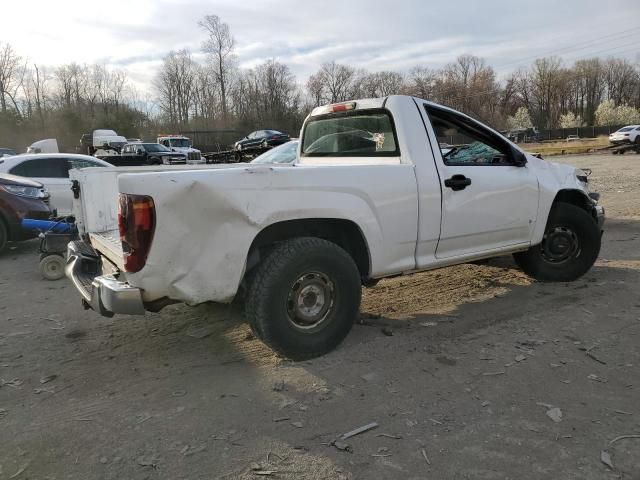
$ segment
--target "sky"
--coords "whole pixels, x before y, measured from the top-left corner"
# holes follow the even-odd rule
[[[579,58],[616,55],[640,63],[640,0],[538,0],[534,1],[500,0],[306,0],[2,0],[2,25],[0,29],[0,43],[9,43],[31,63],[54,66],[66,63],[101,63],[125,70],[133,83],[143,91],[148,90],[164,56],[172,50],[187,48],[199,58],[204,34],[197,21],[208,14],[216,14],[229,25],[236,41],[236,54],[239,67],[252,67],[270,58],[287,63],[301,84],[325,62],[333,60],[372,71],[385,70],[407,71],[416,64],[438,69],[463,53],[484,57],[501,75],[530,64],[537,57],[557,54],[570,63]]]

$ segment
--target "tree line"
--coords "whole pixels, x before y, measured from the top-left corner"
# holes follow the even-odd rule
[[[304,117],[314,106],[359,98],[404,94],[413,95],[452,107],[502,130],[535,127],[540,129],[640,123],[640,66],[622,58],[589,58],[567,65],[558,57],[537,58],[528,68],[517,69],[500,81],[495,69],[483,59],[472,55],[462,55],[438,70],[420,64],[406,72],[386,71],[372,72],[335,62],[323,63],[304,83],[296,78],[287,65],[275,59],[268,59],[253,68],[239,68],[235,51],[236,41],[228,25],[215,15],[207,15],[198,23],[204,38],[197,55],[186,49],[168,52],[151,84],[142,92],[135,89],[124,71],[97,64],[90,65],[73,63],[59,66],[34,65],[24,58],[8,43],[0,43],[0,145],[22,149],[37,139],[55,137],[68,150],[73,149],[82,134],[97,128],[111,128],[126,136],[153,139],[158,132],[194,130],[229,129],[244,133],[257,129],[274,128],[296,135]]]

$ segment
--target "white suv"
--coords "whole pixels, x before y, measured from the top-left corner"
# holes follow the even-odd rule
[[[636,143],[640,144],[640,125],[629,125],[631,126],[626,126],[613,133],[609,135],[609,139],[610,143],[614,144],[631,143]]]

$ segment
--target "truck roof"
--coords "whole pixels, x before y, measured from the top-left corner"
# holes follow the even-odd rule
[[[331,107],[346,106],[340,110],[359,110],[384,108],[388,100],[393,97],[398,98],[403,98],[418,101],[440,109],[450,111],[453,113],[461,114],[462,113],[445,106],[423,99],[406,95],[391,95],[391,96],[375,98],[357,99],[319,106],[313,109],[310,116],[315,116],[330,113],[333,111],[341,111],[339,110],[332,110]]]

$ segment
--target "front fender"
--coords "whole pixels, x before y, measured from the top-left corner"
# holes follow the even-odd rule
[[[589,196],[589,191],[586,184],[578,180],[577,175],[578,169],[572,166],[553,163],[528,155],[527,161],[536,169],[539,186],[538,220],[533,232],[531,244],[536,245],[542,241],[550,211],[556,201],[561,198],[581,206],[594,206],[594,202]]]

